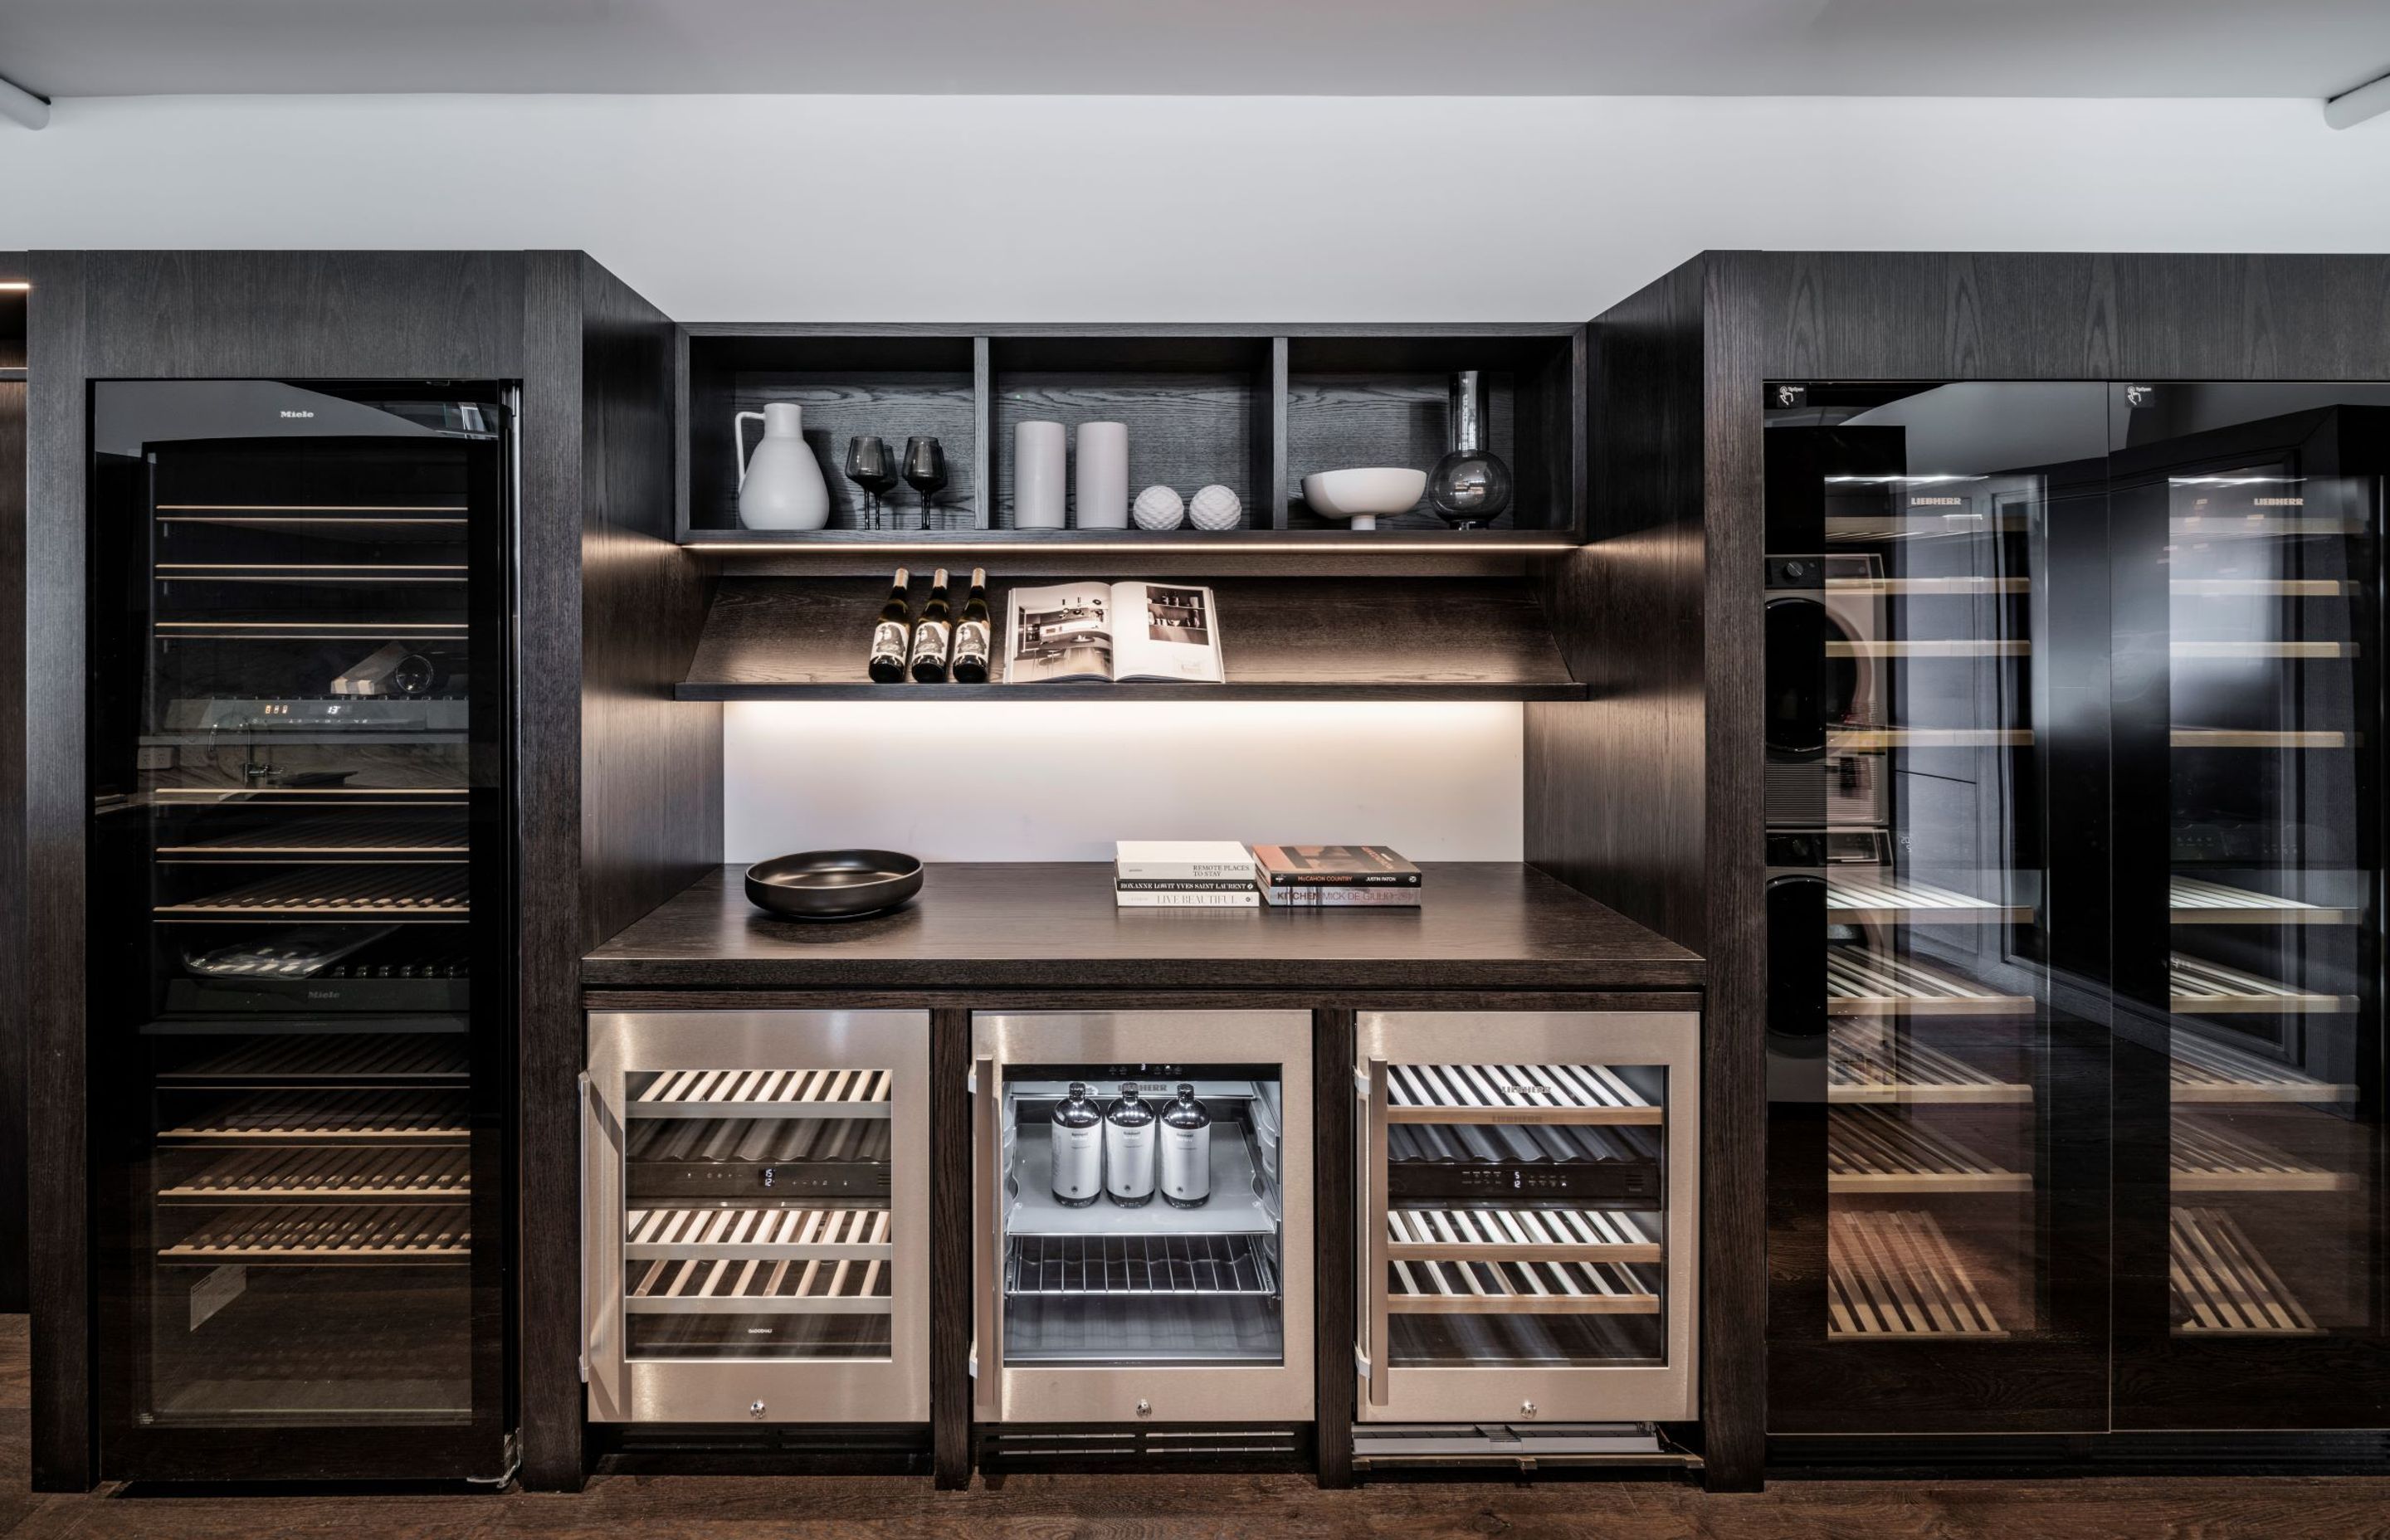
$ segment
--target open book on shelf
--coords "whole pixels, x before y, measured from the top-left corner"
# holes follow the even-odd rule
[[[1031,684],[1073,681],[1225,683],[1214,596],[1210,588],[1186,584],[1124,582],[1069,584],[1009,591],[1006,681]]]

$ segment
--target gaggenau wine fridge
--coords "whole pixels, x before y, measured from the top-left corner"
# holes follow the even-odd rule
[[[919,1010],[710,1010],[592,1014],[584,1092],[584,1363],[591,1419],[627,1423],[906,1425],[928,1421],[928,1014]]]
[[[1310,1016],[1306,1011],[1221,1011],[978,1014],[973,1021],[976,1419],[988,1425],[1306,1422],[1314,1407]]]
[[[1771,385],[1767,410],[1771,1430],[1780,1435],[2255,1432],[2379,1428],[2390,1422],[2390,1230],[2384,1205],[2382,521],[2390,454],[2390,387],[2163,381]]]
[[[1356,1439],[1368,1457],[1398,1457],[1422,1436],[1488,1434],[1493,1448],[1566,1455],[1576,1448],[1546,1424],[1665,1422],[1694,1417],[1699,1216],[1698,1014],[1691,1012],[1364,1011],[1360,1014],[1354,1068],[1361,1258],[1357,1271]],[[1408,1442],[1380,1424],[1422,1425]]]
[[[88,939],[102,1473],[112,1479],[496,1477],[507,1466],[504,1139],[513,1040],[508,691],[513,505],[510,393],[495,384],[100,381],[91,395]]]

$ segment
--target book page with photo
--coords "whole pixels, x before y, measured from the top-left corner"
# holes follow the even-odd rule
[[[1009,630],[1007,682],[1030,684],[1088,680],[1223,683],[1225,679],[1214,596],[1209,588],[1192,584],[1124,582],[1111,584],[1075,584],[1011,590],[1008,598]]]

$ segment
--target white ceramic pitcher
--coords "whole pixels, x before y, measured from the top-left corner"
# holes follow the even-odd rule
[[[802,436],[802,406],[793,403],[767,403],[763,412],[740,411],[734,415],[734,445],[739,462],[739,519],[743,527],[754,530],[816,531],[827,526],[830,504],[823,471]],[[744,450],[743,424],[750,418],[764,422],[764,435],[751,457]]]

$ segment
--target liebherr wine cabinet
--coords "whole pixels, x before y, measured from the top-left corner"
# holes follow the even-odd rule
[[[1780,1433],[1998,1433],[2376,1429],[2390,1420],[2390,1287],[2383,1171],[2381,524],[2390,457],[2390,387],[2156,382],[1771,385],[1767,410],[1771,1431]]]
[[[105,381],[93,386],[88,1018],[92,1037],[101,1461],[118,1478],[495,1476],[507,1466],[505,1116],[512,1055],[508,701],[512,410],[496,386]]]

